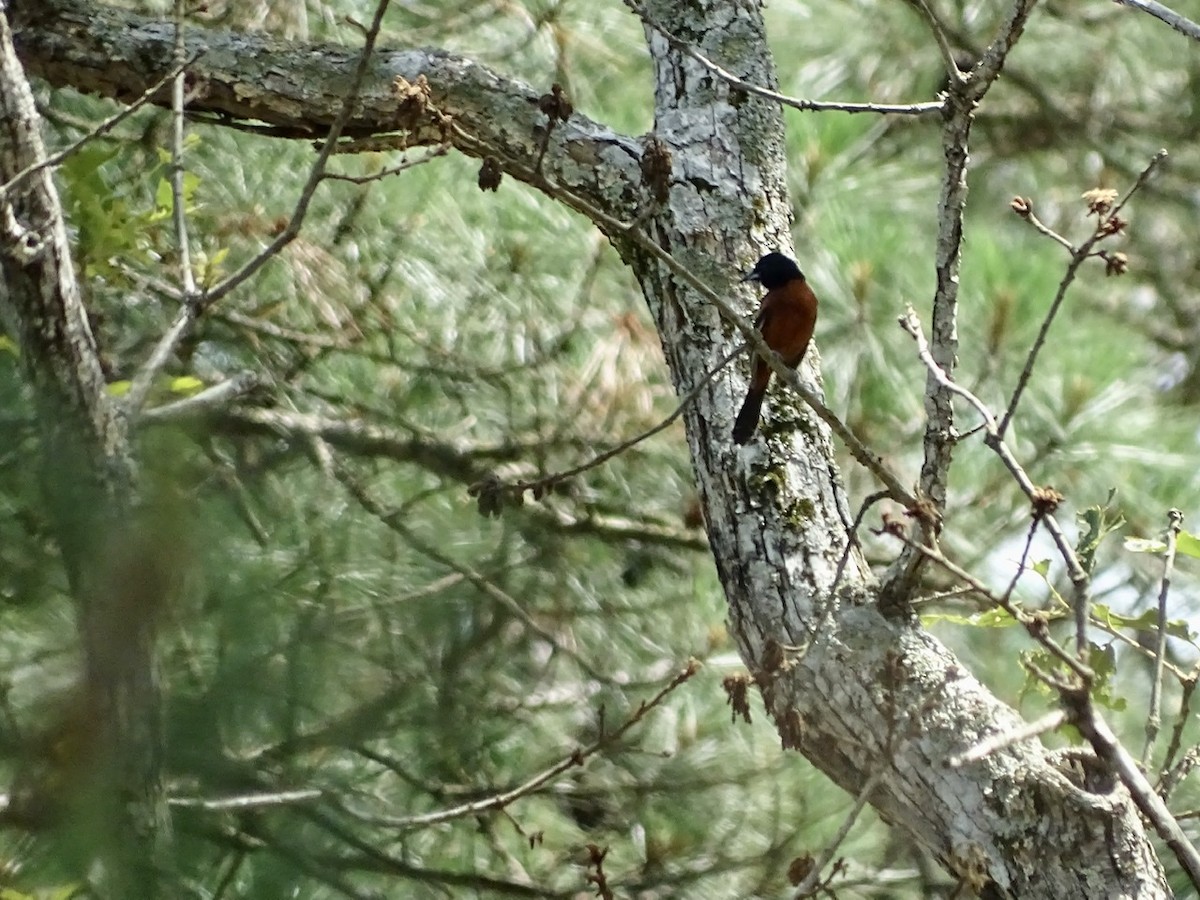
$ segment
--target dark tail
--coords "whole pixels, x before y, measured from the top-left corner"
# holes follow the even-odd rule
[[[747,443],[753,435],[757,427],[766,390],[765,386],[761,389],[750,388],[743,404],[737,416],[732,433],[733,441],[740,446]]]

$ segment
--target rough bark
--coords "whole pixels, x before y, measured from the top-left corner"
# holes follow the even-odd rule
[[[99,848],[103,864],[96,888],[111,896],[154,896],[165,809],[159,774],[160,736],[160,696],[154,657],[154,614],[162,593],[158,570],[130,543],[129,518],[133,511],[134,469],[122,413],[107,394],[96,347],[75,278],[62,211],[49,169],[35,169],[46,157],[30,87],[16,55],[7,17],[0,11],[0,184],[27,173],[0,195],[0,315],[16,339],[41,428],[41,481],[78,611],[84,671],[66,721],[76,751],[52,784],[32,785],[10,798],[9,820],[59,825],[81,831],[85,841]]]
[[[945,762],[988,736],[1017,728],[1019,717],[981,686],[954,656],[912,620],[881,615],[876,581],[855,551],[837,577],[846,539],[846,502],[827,430],[800,404],[775,391],[762,439],[741,451],[728,440],[733,411],[746,383],[736,365],[709,384],[686,414],[687,437],[706,514],[710,542],[729,604],[731,629],[786,746],[797,749],[852,794],[876,778],[870,801],[887,820],[908,830],[949,869],[986,897],[1166,897],[1163,874],[1127,792],[1105,775],[1077,771],[1034,741],[1023,741],[956,770]],[[790,249],[782,117],[777,105],[739,92],[649,28],[647,36],[655,68],[657,144],[622,136],[576,113],[553,130],[538,166],[548,118],[536,108],[537,91],[443,52],[412,50],[380,53],[346,133],[357,137],[407,131],[409,144],[449,141],[466,154],[494,158],[501,170],[590,215],[608,233],[638,277],[661,336],[670,372],[680,393],[688,391],[730,348],[734,333],[714,309],[618,224],[643,214],[643,230],[694,274],[723,292],[732,289],[734,275],[767,249]],[[191,109],[214,117],[265,122],[281,134],[317,136],[334,115],[355,56],[353,49],[278,44],[260,36],[204,31],[205,53],[194,68],[202,88]],[[53,16],[27,10],[17,45],[28,68],[57,85],[124,98],[140,93],[171,66],[170,28],[121,12],[57,3]],[[644,8],[651,19],[750,82],[773,87],[775,78],[758,3],[660,0]],[[654,147],[659,172],[669,150],[669,174],[661,201],[640,168],[644,147]],[[413,85],[423,75],[429,84],[428,106],[401,103],[393,91],[396,76]],[[819,385],[816,353],[811,353],[801,375]],[[430,107],[453,118],[451,132],[430,116]],[[748,311],[754,300],[748,291],[739,296]]]

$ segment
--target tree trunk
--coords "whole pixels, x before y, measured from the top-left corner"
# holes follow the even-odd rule
[[[165,591],[165,573],[150,548],[139,543],[130,520],[135,515],[134,470],[122,411],[108,394],[72,264],[69,243],[50,168],[36,169],[46,158],[32,93],[14,49],[8,18],[0,12],[0,179],[7,187],[0,199],[0,316],[17,341],[39,422],[42,485],[77,608],[84,669],[80,684],[56,726],[60,746],[72,748],[52,778],[12,797],[9,819],[55,825],[73,831],[83,845],[96,848],[101,865],[96,886],[105,896],[155,897],[166,811],[159,770],[161,709],[154,646],[155,619]]]
[[[872,783],[869,800],[885,819],[906,830],[967,884],[986,897],[1162,897],[1170,892],[1128,792],[1105,774],[1079,770],[1031,739],[956,769],[946,761],[987,737],[1017,729],[1020,720],[913,619],[880,613],[878,584],[855,549],[846,550],[849,515],[827,428],[800,401],[777,385],[771,392],[762,435],[742,450],[730,441],[731,422],[746,383],[746,366],[735,364],[702,387],[684,420],[715,561],[727,596],[732,632],[787,748],[795,748],[851,794]],[[494,160],[500,170],[583,212],[608,234],[638,278],[658,328],[672,378],[681,396],[695,388],[740,338],[711,304],[646,246],[649,237],[692,274],[750,313],[758,297],[734,284],[737,274],[768,249],[791,250],[783,122],[779,105],[731,86],[656,30],[646,28],[655,74],[656,119],[653,137],[636,140],[575,114],[557,125],[537,109],[537,91],[446,54],[411,50],[379,55],[346,133],[359,136],[408,128],[413,142],[441,140],[432,111],[451,116],[458,127],[448,138],[461,153]],[[206,30],[191,109],[255,117],[291,134],[319,134],[333,116],[354,55],[338,48],[285,46],[261,37]],[[28,13],[18,44],[28,67],[56,83],[126,97],[144,90],[172,64],[169,38],[112,9],[95,18],[89,6],[55,3],[55,14]],[[747,81],[770,88],[776,81],[759,5],[707,0],[656,0],[643,9],[648,18]],[[416,104],[396,100],[396,76],[411,86],[426,80],[429,92]],[[802,378],[819,389],[818,353],[813,349],[801,369]]]

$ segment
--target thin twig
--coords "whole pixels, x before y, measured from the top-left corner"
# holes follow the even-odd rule
[[[179,311],[167,331],[158,342],[147,361],[135,376],[124,404],[124,413],[130,420],[135,419],[140,412],[150,385],[195,323],[203,311],[242,284],[297,236],[341,131],[352,116],[389,0],[380,0],[340,113],[331,126],[317,158],[312,166],[293,213],[283,231],[265,248],[238,271],[210,290],[185,294]]]
[[[203,295],[204,307],[215,303],[245,282],[282,249],[297,237],[316,190],[323,179],[327,163],[335,151],[338,137],[355,112],[357,99],[363,83],[389,0],[379,0],[372,23],[368,29],[360,57],[340,112],[332,124],[310,172],[309,177],[302,189],[293,212],[282,232],[265,248],[242,267]]]
[[[207,811],[250,810],[293,805],[317,801],[325,798],[325,792],[317,789],[299,789],[297,790],[248,794],[219,798],[189,797],[172,797],[167,800],[168,805],[181,808],[192,808]]]
[[[255,373],[247,371],[238,374],[191,396],[142,411],[138,421],[159,423],[204,414],[209,414],[215,410],[226,407],[235,399],[245,395],[260,386],[263,382]]]
[[[925,0],[911,0],[928,24],[941,54],[948,78],[953,82],[960,83],[966,79],[966,75],[959,67],[953,51],[939,20],[935,16]]]
[[[1175,765],[1174,761],[1181,748],[1184,730],[1191,721],[1190,708],[1191,700],[1196,690],[1200,669],[1199,665],[1194,667],[1188,675],[1180,678],[1182,686],[1179,708],[1169,745],[1162,764],[1159,768],[1162,773],[1156,787],[1165,800],[1179,782],[1171,774]]]
[[[679,687],[693,677],[700,670],[700,663],[691,659],[685,667],[651,698],[642,702],[623,724],[614,731],[604,732],[590,745],[577,749],[556,763],[514,788],[486,798],[435,812],[409,816],[384,816],[353,812],[354,817],[374,825],[406,831],[430,826],[492,810],[500,810],[521,798],[529,795],[571,769],[582,766],[589,758],[612,746]]]
[[[1093,612],[1090,621],[1091,626],[1100,630],[1119,641],[1132,652],[1139,654],[1152,662],[1155,657],[1154,651],[1144,645],[1134,637],[1124,633],[1120,629]],[[1164,669],[1186,686],[1187,674],[1177,666],[1168,661],[1164,660]],[[1065,608],[1069,605],[1060,600]]]
[[[727,355],[701,378],[668,416],[649,429],[606,450],[587,461],[571,468],[530,481],[500,482],[488,485],[488,490],[499,490],[522,493],[526,491],[545,492],[559,484],[584,472],[598,467],[636,445],[665,430],[679,418],[690,404],[694,402],[709,382],[746,349],[746,344],[741,344]]]
[[[1056,729],[1066,721],[1067,716],[1064,710],[1054,710],[1038,719],[1015,730],[989,736],[966,751],[947,760],[947,765],[952,768],[958,768],[971,763],[977,762],[1000,750]]]
[[[1025,363],[999,427],[998,434],[1002,437],[1006,434],[1022,395],[1029,383],[1034,366],[1068,290],[1073,282],[1080,267],[1092,253],[1093,246],[1115,232],[1104,228],[1105,222],[1112,221],[1140,187],[1144,185],[1154,170],[1167,156],[1166,150],[1160,150],[1140,174],[1133,185],[1113,208],[1098,218],[1096,227],[1091,236],[1078,247],[1073,250],[1071,259],[1027,357]],[[1060,243],[1070,247],[1070,242],[1029,217],[1034,227],[1044,234],[1049,234]],[[1027,203],[1023,209],[1014,206],[1020,216],[1025,217],[1025,211],[1033,212]]]
[[[626,222],[609,215],[570,190],[554,183],[546,176],[527,169],[515,176],[563,202],[593,221],[605,231],[626,237],[650,254],[695,291],[739,331],[753,351],[769,365],[774,373],[797,394],[846,446],[851,455],[878,478],[887,489],[890,497],[910,509],[918,506],[918,500],[887,467],[881,458],[875,454],[825,405],[817,394],[802,381],[796,371],[784,365],[779,356],[767,346],[757,328],[726,300],[715,292],[634,223]],[[485,152],[499,152],[485,141],[465,131],[452,121],[448,124],[463,144],[472,144],[479,155]]]
[[[1193,745],[1183,756],[1179,763],[1163,770],[1157,789],[1160,796],[1166,801],[1175,788],[1187,778],[1200,762],[1200,747]]]
[[[1031,522],[1022,554],[1011,581],[1004,593],[1005,598],[1011,598],[1013,593],[1020,578],[1025,571],[1028,558],[1036,532],[1041,521],[1041,516],[1031,516]]]
[[[890,767],[883,764],[871,774],[856,797],[855,804],[847,814],[838,831],[813,863],[806,876],[795,889],[794,897],[811,897],[817,890],[822,873],[848,835],[850,830],[869,801],[871,795]]]
[[[326,172],[323,177],[327,180],[341,181],[360,185],[384,179],[446,155],[451,148],[448,143],[441,143],[427,150],[419,156],[411,159],[407,159],[371,175],[355,176],[332,172]]]
[[[1079,560],[1075,550],[1050,508],[1044,508],[1047,501],[1045,492],[1034,484],[999,433],[997,422],[989,408],[969,390],[952,381],[933,358],[914,310],[909,305],[905,315],[900,318],[901,327],[913,337],[917,345],[918,354],[933,377],[951,393],[959,395],[972,405],[983,419],[986,445],[996,454],[1039,514],[1046,529],[1050,534],[1065,565],[1074,590],[1073,602],[1076,630],[1076,649],[1081,659],[1086,657],[1087,649],[1087,629],[1091,610],[1090,579]]]
[[[185,169],[183,159],[184,150],[186,73],[181,70],[174,80],[172,87],[172,155],[170,168],[173,209],[173,217],[180,260],[181,277],[185,301],[192,299],[196,289],[191,263],[184,191],[184,181]],[[175,54],[177,65],[187,57],[184,30],[184,15],[185,0],[175,0]],[[131,401],[132,406],[141,406]]]
[[[1089,742],[1099,758],[1115,772],[1128,790],[1134,802],[1186,872],[1195,889],[1200,890],[1200,855],[1164,802],[1155,791],[1137,763],[1121,744],[1092,704],[1091,697],[1084,691],[1080,691],[1068,708],[1072,722]]]
[[[705,56],[692,44],[676,36],[665,27],[653,19],[641,4],[633,0],[625,0],[627,6],[641,19],[643,23],[657,32],[674,48],[690,56],[715,75],[740,90],[803,111],[839,111],[849,113],[872,113],[884,115],[921,116],[939,112],[943,107],[943,101],[939,100],[905,104],[887,104],[807,100],[792,97],[746,81]]]
[[[1196,41],[1200,41],[1200,25],[1175,12],[1164,5],[1153,0],[1114,0],[1117,4],[1128,6],[1148,14],[1158,19],[1180,33]]]
[[[1013,203],[1013,209],[1033,227],[1038,232],[1063,246],[1072,255],[1076,254],[1077,250],[1070,240],[1052,229],[1041,221],[1033,211],[1032,202],[1027,198],[1014,198]]]
[[[1147,768],[1161,724],[1161,700],[1163,672],[1167,641],[1167,602],[1175,559],[1177,538],[1182,526],[1183,514],[1180,510],[1173,508],[1168,511],[1168,526],[1166,532],[1166,551],[1164,555],[1163,571],[1158,599],[1158,612],[1154,674],[1152,682],[1149,709],[1145,729],[1146,739],[1141,762],[1143,768]]]
[[[850,555],[854,547],[861,547],[861,542],[858,537],[858,531],[869,510],[878,502],[889,497],[887,491],[880,491],[871,494],[864,498],[857,514],[847,530],[847,539],[840,556],[834,579],[828,593],[830,597],[836,596],[837,590],[844,573]]]
[[[335,334],[311,333],[275,324],[269,320],[226,309],[215,311],[209,315],[213,318],[286,342],[324,350],[348,350],[354,347],[357,338]]]
[[[109,132],[143,106],[149,103],[162,87],[193,64],[204,54],[200,51],[180,62],[161,78],[143,92],[130,104],[92,128],[85,134],[67,147],[50,155],[36,163],[28,166],[0,187],[0,200],[26,179],[45,168],[56,167],[87,144]]]

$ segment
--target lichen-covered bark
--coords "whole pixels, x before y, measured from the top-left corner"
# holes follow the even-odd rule
[[[552,85],[534,87],[506,78],[468,59],[435,50],[378,48],[369,62],[369,73],[341,135],[348,139],[394,135],[409,147],[449,142],[466,155],[500,159],[507,175],[541,183],[547,179],[582,196],[619,217],[638,208],[640,143],[577,114],[553,128],[543,165],[536,169],[548,120],[537,104]],[[261,129],[281,137],[320,139],[338,115],[361,51],[356,47],[305,45],[276,40],[262,34],[196,28],[185,32],[186,56],[195,60],[189,68],[188,115],[231,125]],[[29,73],[53,83],[129,102],[138,97],[175,66],[174,30],[169,22],[78,0],[49,0],[21,6],[16,46]],[[161,105],[169,105],[169,89],[164,86],[155,99]],[[423,75],[428,91],[411,89]]]
[[[1163,896],[1166,888],[1149,843],[1123,789],[1087,790],[1073,783],[1036,742],[1025,742],[965,769],[949,770],[944,761],[991,734],[1016,729],[1020,719],[988,693],[947,650],[912,621],[887,619],[876,609],[878,586],[853,550],[834,589],[846,539],[846,504],[825,428],[802,406],[775,390],[762,439],[740,450],[729,439],[730,422],[745,385],[745,367],[732,367],[687,414],[688,436],[714,554],[729,602],[731,629],[787,746],[795,747],[848,791],[856,793],[873,774],[882,773],[870,800],[887,820],[904,825],[952,871],[993,896],[1098,896],[1118,885],[1131,896]],[[733,277],[769,249],[790,250],[790,207],[785,184],[782,117],[777,105],[743,95],[647,27],[656,73],[656,137],[672,148],[672,195],[650,226],[675,256],[712,284],[734,291]],[[775,80],[757,4],[659,2],[646,3],[647,18],[747,81],[773,88]],[[679,391],[686,392],[727,352],[733,338],[713,310],[635,251],[628,254],[642,281]],[[1037,821],[1051,807],[1056,824],[1054,841],[1033,841]],[[812,353],[801,374],[819,379]],[[744,290],[745,309],[752,313],[755,296]]]
[[[1079,777],[1035,741],[1023,742],[956,770],[945,761],[992,734],[1015,728],[1019,717],[987,692],[948,651],[910,619],[887,618],[878,610],[877,582],[853,550],[838,577],[846,539],[846,501],[825,427],[782,390],[774,390],[761,439],[741,450],[728,438],[733,414],[745,384],[744,367],[734,365],[712,381],[686,411],[687,434],[715,560],[729,601],[731,630],[787,746],[796,748],[849,792],[878,777],[870,800],[886,819],[907,830],[972,887],[989,897],[1167,896],[1162,872],[1127,794],[1110,781]],[[767,249],[791,249],[782,116],[775,104],[737,91],[648,26],[646,34],[655,68],[656,116],[653,141],[620,136],[576,113],[553,130],[541,169],[535,166],[547,118],[536,106],[537,91],[447,54],[413,50],[380,53],[346,133],[358,136],[408,130],[410,142],[449,141],[466,154],[493,157],[500,169],[587,213],[611,237],[642,285],[661,337],[671,374],[680,392],[690,391],[733,345],[732,328],[621,224],[644,214],[640,228],[701,279],[753,310],[755,294],[734,284],[736,274]],[[316,135],[333,118],[355,51],[273,43],[259,36],[206,31],[207,52],[194,69],[204,86],[191,109],[269,123],[283,134]],[[53,82],[122,97],[139,93],[170,67],[169,29],[121,12],[56,2],[57,18],[29,11],[18,44],[28,67]],[[775,86],[760,5],[752,0],[654,0],[643,7],[647,18],[752,83]],[[400,106],[392,87],[396,74],[412,85],[423,75],[429,84],[428,107],[452,114],[461,131],[447,136],[423,106]],[[811,352],[800,374],[818,384],[817,352]]]

